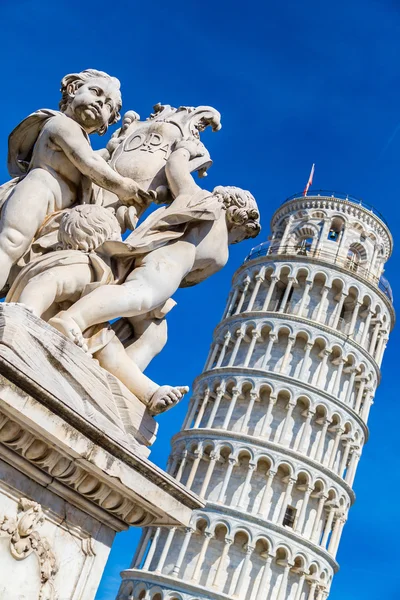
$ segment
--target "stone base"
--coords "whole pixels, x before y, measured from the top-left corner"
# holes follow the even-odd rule
[[[155,525],[172,526],[188,525],[193,508],[201,507],[200,500],[146,458],[153,418],[143,411],[140,419],[138,400],[114,381],[90,358],[46,324],[18,306],[2,305],[0,309],[0,597],[15,600],[93,600],[116,532],[131,526]]]

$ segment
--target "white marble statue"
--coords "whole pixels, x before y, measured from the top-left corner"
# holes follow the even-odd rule
[[[36,316],[48,322],[96,359],[103,368],[126,386],[155,415],[176,404],[189,389],[185,386],[159,385],[142,373],[149,363],[164,347],[167,340],[166,316],[175,304],[171,297],[179,287],[194,285],[221,269],[228,260],[228,245],[257,235],[260,229],[257,205],[251,193],[232,187],[216,187],[212,193],[200,188],[193,179],[192,172],[204,177],[212,162],[208,152],[200,141],[200,133],[210,125],[215,132],[221,128],[219,112],[208,106],[174,108],[168,105],[155,105],[153,114],[144,122],[134,110],[125,113],[121,128],[116,131],[105,148],[96,152],[90,147],[89,134],[96,132],[101,135],[120,118],[121,98],[119,81],[100,71],[88,70],[63,77],[60,111],[43,109],[27,117],[10,135],[8,169],[14,179],[0,187],[0,289],[10,288],[5,302],[24,304]],[[136,228],[138,220],[152,202],[168,205],[155,211]],[[133,231],[124,243],[121,237],[127,228]],[[110,327],[109,321],[120,319]]]
[[[132,179],[120,175],[97,153],[92,150],[88,135],[95,132],[101,135],[107,131],[108,125],[118,121],[121,100],[119,80],[102,72],[90,69],[78,74],[71,74],[64,77],[61,83],[62,98],[60,102],[60,112],[45,109],[37,111],[22,121],[10,135],[8,164],[9,172],[15,179],[0,187],[0,290],[5,286],[11,268],[28,250],[40,227],[49,215],[67,208],[78,202],[84,203],[93,201],[93,183],[116,194],[120,203],[129,204],[133,202],[146,204],[153,196],[146,193]]]
[[[115,282],[110,257],[101,255],[96,249],[107,241],[121,241],[121,229],[112,209],[90,204],[77,206],[64,213],[60,223],[58,238],[60,249],[34,259],[18,274],[6,297],[6,301],[24,304],[33,314],[46,320],[58,313],[60,309],[70,306],[91,289],[110,284]],[[163,412],[178,402],[188,390],[188,386],[159,386],[142,373],[151,361],[162,349],[167,341],[165,316],[176,303],[170,299],[163,306],[147,314],[138,316],[129,323],[121,324],[116,328],[124,342],[119,340],[114,331],[106,324],[91,328],[87,332],[84,349],[92,354],[103,368],[115,376],[148,407],[152,414]]]
[[[218,187],[211,193],[200,188],[191,176],[191,160],[195,160],[205,152],[203,145],[195,139],[181,141],[169,157],[166,166],[168,184],[175,201],[167,208],[163,207],[152,213],[124,242],[106,242],[100,250],[122,260],[127,274],[121,285],[112,284],[93,291],[79,300],[70,308],[49,321],[52,325],[71,339],[84,345],[83,333],[93,326],[120,317],[131,319],[155,310],[166,302],[180,286],[195,285],[221,269],[228,261],[228,245],[257,235],[260,231],[258,206],[249,192],[233,187]]]

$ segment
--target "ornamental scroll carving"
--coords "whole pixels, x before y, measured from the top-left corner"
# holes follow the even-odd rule
[[[23,560],[33,553],[35,554],[38,560],[40,568],[41,585],[38,600],[57,600],[57,596],[55,590],[53,581],[58,569],[56,559],[47,539],[41,536],[37,530],[44,521],[44,516],[42,510],[41,505],[26,498],[21,498],[18,503],[18,512],[16,517],[3,516],[0,520],[0,536],[5,537],[9,536],[11,555],[17,560]]]

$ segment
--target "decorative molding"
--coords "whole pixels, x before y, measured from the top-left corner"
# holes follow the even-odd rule
[[[0,412],[0,442],[17,454],[64,485],[72,489],[82,496],[102,509],[116,517],[126,525],[144,526],[153,524],[157,521],[157,517],[137,504],[131,499],[121,493],[83,466],[46,442],[26,429],[22,425]]]
[[[54,585],[54,578],[57,573],[58,569],[56,558],[47,539],[41,536],[37,529],[41,526],[44,521],[44,516],[41,505],[26,498],[20,498],[18,504],[18,512],[16,517],[10,517],[6,515],[0,520],[0,537],[9,537],[11,555],[17,560],[22,560],[34,553],[39,561],[41,585],[38,600],[57,600],[57,596]]]

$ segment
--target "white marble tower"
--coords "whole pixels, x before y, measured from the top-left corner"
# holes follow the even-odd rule
[[[205,369],[195,382],[189,411],[181,431],[173,437],[169,473],[208,502],[204,510],[195,510],[189,529],[145,528],[131,569],[124,571],[118,600],[210,599],[269,600],[326,600],[337,568],[335,556],[354,496],[352,487],[362,449],[368,437],[367,422],[380,376],[380,365],[394,319],[390,286],[382,277],[384,265],[392,251],[392,239],[387,225],[376,211],[347,196],[322,192],[303,197],[298,194],[284,203],[272,217],[270,242],[256,246],[236,273],[223,317],[216,329]]]

